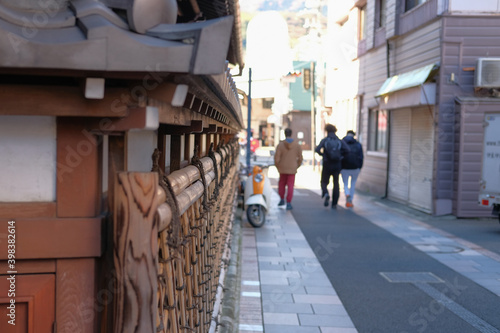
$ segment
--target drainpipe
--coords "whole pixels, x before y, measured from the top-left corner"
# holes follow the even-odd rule
[[[389,172],[390,152],[390,144],[391,136],[390,138],[391,120],[391,113],[392,112],[388,111],[387,118],[387,127],[389,130],[387,134],[388,138],[387,139],[387,150],[386,169],[386,178],[385,191],[385,195],[381,198],[383,199],[387,199],[388,195],[388,191],[389,185],[388,187]]]
[[[385,195],[381,198],[385,200],[388,196],[388,189],[389,177],[390,155],[390,141],[391,123],[390,118],[391,120],[391,111],[387,109],[387,126],[388,130],[387,137],[387,147],[386,170],[386,176],[385,191]],[[386,69],[387,73],[386,74],[388,79],[390,76],[390,54],[391,46],[389,40],[387,40],[386,43]]]
[[[390,76],[390,54],[391,46],[389,40],[387,40],[386,43],[386,64],[387,78],[391,77]]]
[[[250,172],[251,168],[250,164],[251,144],[250,140],[251,136],[251,126],[252,98],[251,92],[252,80],[252,68],[249,68],[249,78],[248,85],[249,83],[248,100],[247,125],[247,137],[246,158],[246,162],[247,174]]]

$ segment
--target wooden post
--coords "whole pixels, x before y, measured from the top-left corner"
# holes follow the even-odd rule
[[[181,147],[181,142],[182,136],[178,135],[172,135],[171,137],[171,141],[170,162],[170,173],[173,173],[172,172],[180,169]]]
[[[156,332],[157,307],[158,273],[157,261],[158,257],[158,225],[155,216],[158,205],[158,192],[159,182],[157,173],[122,172],[117,174],[117,180],[115,188],[114,235],[114,262],[116,273],[116,291],[114,309],[114,333],[140,332]]]

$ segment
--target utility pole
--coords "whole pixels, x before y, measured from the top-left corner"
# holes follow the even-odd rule
[[[251,169],[250,164],[251,156],[251,141],[250,143],[251,137],[251,113],[252,103],[251,105],[252,100],[251,93],[252,70],[253,69],[249,68],[249,78],[248,85],[249,83],[248,95],[247,99],[248,98],[247,129],[247,141],[246,158],[247,174],[249,173]]]
[[[315,118],[316,120],[315,113],[315,63],[311,61],[311,69],[310,73],[311,79],[310,78],[311,84],[310,82],[311,88],[311,140],[312,160],[313,170],[316,170],[315,154],[314,152],[316,139],[315,141]]]

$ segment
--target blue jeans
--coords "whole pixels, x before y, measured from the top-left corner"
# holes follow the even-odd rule
[[[350,196],[350,200],[352,201],[354,194],[355,190],[355,186],[358,176],[360,172],[360,169],[342,169],[341,172],[343,182],[344,186],[344,191],[346,196]],[[349,179],[350,177],[350,181],[349,183]]]

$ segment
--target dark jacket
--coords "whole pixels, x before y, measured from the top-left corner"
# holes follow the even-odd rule
[[[347,135],[342,139],[349,147],[349,151],[346,155],[342,160],[342,169],[361,169],[363,165],[363,152],[362,145],[352,136]]]
[[[329,132],[327,137],[323,138],[315,149],[315,152],[319,154],[319,155],[323,157],[323,167],[332,170],[341,170],[342,166],[341,161],[347,154],[349,152],[349,148],[345,141],[341,140],[337,137],[335,133],[331,132]],[[339,161],[330,161],[326,155],[324,153],[325,143],[328,137],[331,137],[339,139],[341,143],[341,151],[342,159]]]

